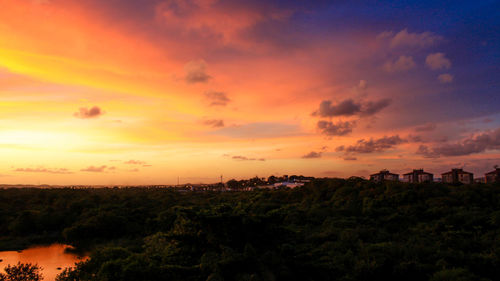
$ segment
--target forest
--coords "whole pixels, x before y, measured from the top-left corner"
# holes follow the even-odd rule
[[[500,280],[500,184],[447,185],[439,183],[414,184],[395,182],[374,183],[360,178],[344,179],[316,179],[300,188],[270,190],[266,189],[244,192],[177,192],[170,189],[154,188],[50,188],[46,189],[26,188],[0,189],[0,250],[22,249],[32,245],[60,242],[73,245],[77,250],[90,252],[90,259],[62,272],[58,277],[58,281],[81,280],[208,280],[410,280]]]

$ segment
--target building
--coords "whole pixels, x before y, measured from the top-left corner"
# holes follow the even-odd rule
[[[397,181],[399,180],[399,176],[400,175],[391,173],[387,170],[383,170],[379,172],[380,173],[370,175],[370,180],[377,182],[386,181]]]
[[[431,182],[433,181],[433,175],[432,173],[424,172],[423,169],[414,169],[413,171],[409,173],[403,174],[403,177],[404,181],[412,183],[416,183]]]
[[[462,169],[459,169],[455,168],[448,172],[442,174],[442,182],[445,183],[451,183],[455,184],[458,183],[469,184],[473,183],[473,173],[467,172]]]
[[[500,182],[500,168],[496,167],[495,166],[495,170],[487,173],[485,175],[485,182],[488,183]]]

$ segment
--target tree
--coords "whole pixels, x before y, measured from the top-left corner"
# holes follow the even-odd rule
[[[36,264],[27,263],[27,264],[22,263],[18,262],[18,264],[13,266],[9,265],[4,268],[5,273],[0,273],[0,281],[39,281],[44,279],[41,273],[42,268]]]

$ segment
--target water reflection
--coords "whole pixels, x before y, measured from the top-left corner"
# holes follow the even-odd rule
[[[1,272],[8,264],[13,265],[19,262],[24,263],[35,263],[43,268],[42,273],[45,281],[54,281],[56,276],[66,267],[72,267],[77,262],[86,259],[86,257],[79,257],[78,255],[68,252],[64,251],[71,246],[60,244],[54,244],[47,246],[37,246],[21,251],[6,251],[0,252],[0,266]]]

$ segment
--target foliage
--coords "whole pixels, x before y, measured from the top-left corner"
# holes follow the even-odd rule
[[[52,239],[92,250],[91,259],[61,273],[57,280],[330,280],[497,280],[500,275],[500,186],[488,184],[453,186],[437,183],[415,184],[387,182],[375,183],[358,178],[344,179],[317,179],[301,188],[242,192],[179,192],[157,188],[89,189],[0,189],[0,229],[5,235],[0,241],[27,240]]]
[[[42,268],[35,264],[31,264],[29,263],[25,264],[19,262],[18,264],[13,266],[9,265],[4,268],[5,273],[0,273],[0,281],[38,281],[43,280],[43,276],[40,272]]]

